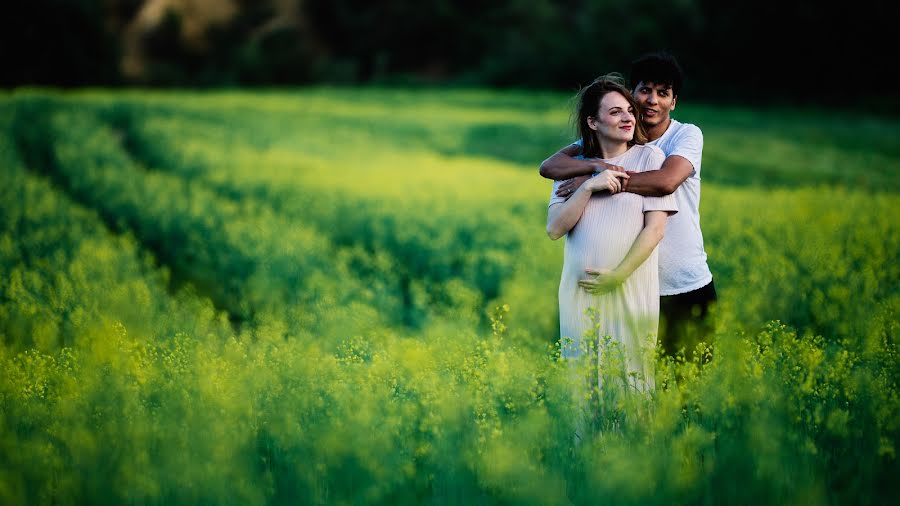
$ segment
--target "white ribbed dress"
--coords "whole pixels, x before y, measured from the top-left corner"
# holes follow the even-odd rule
[[[624,258],[644,226],[644,212],[656,210],[678,212],[674,196],[656,197],[645,197],[625,191],[611,196],[608,192],[597,192],[591,197],[577,223],[566,235],[564,264],[559,288],[560,335],[563,345],[563,355],[570,358],[581,355],[586,331],[589,339],[597,339],[607,335],[624,347],[627,371],[639,373],[651,389],[653,385],[653,373],[649,363],[640,355],[642,346],[655,345],[659,314],[658,247],[651,255],[616,291],[598,296],[590,294],[578,285],[578,280],[589,278],[584,269],[591,268],[615,269]],[[605,161],[639,172],[659,169],[665,157],[660,148],[648,145],[635,145],[623,154]],[[593,331],[594,326],[586,311],[591,307],[596,309],[599,323],[598,333]],[[566,200],[554,194],[562,181],[556,181],[553,187],[549,206]],[[565,345],[570,338],[572,345]]]

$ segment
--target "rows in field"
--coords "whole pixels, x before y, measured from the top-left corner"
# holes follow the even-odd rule
[[[529,298],[515,295],[524,291],[539,295],[536,311],[552,316],[554,283],[559,255],[540,234],[546,184],[540,179],[499,164],[472,158],[445,158],[409,150],[397,157],[392,148],[370,143],[364,157],[338,150],[326,156],[304,150],[328,135],[302,141],[291,132],[269,133],[272,144],[288,145],[284,137],[298,142],[294,149],[263,148],[239,140],[253,135],[253,127],[228,125],[233,141],[224,156],[215,138],[227,130],[199,121],[167,114],[146,114],[132,124],[130,134],[152,166],[206,182],[218,191],[242,200],[257,199],[302,222],[317,224],[339,244],[357,241],[369,251],[387,251],[404,261],[410,277],[441,281],[447,271],[457,276],[466,260],[484,268],[494,264],[505,282],[490,286],[480,271],[462,278],[490,297],[503,284],[502,296],[527,307]],[[871,325],[876,329],[898,303],[898,242],[890,212],[898,199],[890,194],[868,194],[824,187],[786,191],[727,189],[706,184],[703,219],[710,262],[724,296],[730,323],[760,324],[769,319],[781,319],[802,328],[829,335],[861,337]],[[542,329],[552,329],[546,318],[535,318],[528,323]],[[179,142],[193,132],[202,132],[189,143]],[[514,263],[502,253],[516,250]],[[465,213],[453,207],[465,201]],[[403,223],[405,228],[380,225]]]
[[[293,122],[272,112],[270,127],[258,116],[244,122],[212,121],[212,113],[177,115],[172,109],[125,102],[80,105],[78,115],[92,122],[86,130],[103,133],[105,146],[130,173],[109,170],[108,192],[130,195],[128,203],[116,202],[86,184],[79,195],[108,214],[110,222],[129,215],[127,224],[177,275],[194,284],[242,321],[266,313],[293,329],[320,328],[311,315],[293,313],[324,297],[326,308],[358,303],[371,327],[387,323],[393,326],[419,328],[434,317],[478,321],[485,306],[507,301],[529,332],[550,341],[555,331],[555,289],[560,261],[560,245],[548,242],[541,233],[547,183],[515,166],[475,157],[450,157],[415,146],[398,154],[394,146],[361,136],[356,146],[328,151],[334,131],[314,131],[329,118],[295,118]],[[719,187],[705,184],[703,224],[712,268],[723,296],[722,311],[729,325],[753,327],[773,318],[836,338],[876,333],[898,302],[895,223],[889,218],[897,197],[825,188],[770,192]],[[311,243],[306,270],[292,264],[297,245]],[[78,157],[68,162],[68,173],[84,178],[77,167],[91,164]],[[303,299],[309,278],[342,294],[322,288]],[[63,145],[79,146],[87,140],[66,141],[65,127],[58,127]],[[231,239],[204,239],[231,227]],[[377,131],[378,122],[355,132]],[[326,279],[336,262],[337,277]],[[71,180],[65,186],[79,192]]]
[[[310,323],[308,339],[283,339],[284,329],[271,319],[249,339],[232,335],[226,315],[190,292],[169,293],[169,278],[133,237],[109,231],[108,223],[146,240],[153,220],[185,220],[196,226],[200,217],[175,199],[186,191],[201,204],[227,205],[202,190],[140,172],[116,147],[116,138],[94,119],[57,110],[38,131],[54,138],[45,177],[25,168],[10,140],[16,138],[5,124],[0,137],[0,173],[5,184],[0,191],[0,264],[4,272],[0,310],[0,365],[0,423],[10,430],[0,443],[7,460],[1,481],[13,503],[66,497],[77,501],[150,502],[164,499],[179,502],[304,502],[325,500],[411,502],[454,487],[475,495],[485,494],[474,480],[463,484],[432,477],[438,472],[466,478],[496,459],[476,450],[505,427],[515,433],[517,413],[548,419],[547,405],[566,412],[564,383],[555,381],[551,395],[545,393],[547,369],[554,366],[544,358],[454,327],[421,339],[400,339],[385,328],[349,339],[346,319],[334,330]],[[532,429],[527,418],[525,436],[541,438],[551,448],[553,425]],[[65,192],[122,220],[122,224],[67,199]],[[160,223],[162,241],[187,230]],[[491,442],[490,448],[516,449],[515,439]],[[335,317],[351,317],[338,306],[321,310]],[[174,218],[164,213],[167,205],[176,205]],[[485,477],[498,483],[511,473]],[[139,203],[147,217],[132,216]],[[349,475],[359,486],[343,487]]]
[[[334,319],[335,329],[315,320],[302,329],[307,339],[284,339],[283,314],[260,322],[251,339],[233,334],[226,315],[190,290],[173,294],[169,276],[141,246],[192,230],[170,228],[166,220],[200,224],[192,205],[229,206],[200,189],[142,172],[117,148],[117,138],[93,117],[56,109],[37,129],[55,140],[44,159],[53,165],[27,170],[13,141],[21,135],[5,123],[0,138],[0,171],[6,184],[0,190],[0,265],[5,273],[0,308],[0,359],[4,372],[0,385],[0,422],[15,434],[0,441],[12,467],[6,475],[30,486],[24,497],[95,497],[91,488],[50,478],[90,475],[116,502],[147,501],[161,493],[184,502],[218,502],[239,497],[255,503],[266,497],[288,502],[323,498],[401,498],[430,493],[436,469],[466,476],[487,457],[472,451],[460,459],[445,459],[463,448],[475,449],[515,413],[533,411],[546,418],[546,405],[565,399],[562,382],[548,401],[540,378],[553,363],[495,339],[489,342],[472,330],[453,326],[414,340],[400,338],[384,327],[353,337],[352,316],[343,307],[313,308]],[[348,474],[364,485],[358,489],[341,488]],[[153,248],[162,253],[184,251],[169,244]],[[183,207],[176,198],[190,192],[193,204]],[[99,210],[87,209],[66,196],[66,192]],[[277,487],[261,489],[256,485],[274,481]],[[142,468],[139,481],[129,470]],[[179,216],[165,214],[171,204]],[[147,216],[135,216],[139,204]],[[120,236],[107,226],[128,232]],[[220,240],[215,246],[235,246]]]
[[[4,182],[0,192],[0,269],[4,274],[0,291],[0,332],[7,350],[20,351],[31,348],[50,352],[64,346],[89,345],[95,335],[107,333],[116,326],[123,326],[134,337],[140,340],[171,337],[183,331],[199,337],[216,336],[221,338],[232,332],[227,316],[214,308],[209,302],[188,291],[173,293],[168,272],[157,267],[153,258],[147,255],[133,236],[112,234],[97,214],[66,198],[48,179],[36,176],[26,170],[13,145],[9,122],[3,121],[0,139],[0,171]]]
[[[352,221],[360,215],[358,203],[349,203],[331,223],[316,221],[317,215],[292,214],[264,200],[214,191],[199,181],[172,172],[148,171],[124,150],[121,134],[91,114],[62,107],[42,115],[35,112],[19,123],[20,147],[80,201],[97,208],[111,226],[130,230],[172,270],[178,280],[190,282],[240,322],[277,322],[293,334],[347,335],[388,326],[421,327],[432,315],[470,324],[483,318],[483,297],[495,295],[509,263],[509,239],[485,236],[499,245],[482,253],[480,243],[453,235],[461,232],[450,229],[445,241],[436,243],[439,250],[453,251],[456,244],[467,244],[484,257],[499,257],[494,263],[465,262],[468,254],[463,247],[460,255],[444,261],[447,273],[431,267],[430,258],[440,258],[439,251],[418,247],[429,243],[433,249],[437,235],[410,236],[412,244],[405,250],[366,247],[364,239],[373,228],[371,221]],[[385,220],[378,239],[403,242],[405,223],[393,224],[394,217]],[[361,238],[330,236],[322,230],[344,230],[355,226]],[[477,231],[483,224],[473,224],[468,231]],[[438,275],[422,279],[425,273],[434,271]],[[45,137],[55,139],[49,145],[42,142]]]
[[[55,139],[46,155],[50,170],[58,182],[80,201],[98,209],[108,223],[129,230],[180,278],[191,283],[242,322],[255,319],[258,323],[271,316],[287,323],[292,332],[321,330],[328,325],[345,325],[349,332],[382,323],[372,306],[396,303],[390,292],[349,271],[352,251],[336,251],[328,241],[303,225],[288,222],[268,210],[219,198],[205,188],[162,173],[146,173],[120,147],[114,132],[90,116],[73,111],[57,110],[48,116],[37,132]],[[32,152],[43,148],[41,144],[25,147]]]
[[[146,111],[169,111],[170,115],[209,120],[213,125],[225,125],[239,129],[251,125],[238,140],[250,142],[273,134],[288,144],[275,143],[267,146],[289,148],[300,140],[305,150],[329,153],[370,142],[399,149],[425,148],[447,155],[484,156],[499,160],[511,160],[532,171],[543,158],[573,137],[567,120],[571,97],[561,94],[529,94],[510,92],[430,92],[426,91],[313,89],[300,92],[259,94],[250,99],[240,93],[184,94],[177,97],[150,93],[124,95],[120,98],[94,97],[93,101],[112,107],[125,103]],[[679,103],[676,119],[700,125],[705,134],[706,181],[769,188],[830,184],[879,191],[900,190],[900,154],[893,139],[897,137],[899,125],[886,118],[861,115],[848,122],[825,111],[771,107],[758,109]]]
[[[331,136],[332,130],[312,140],[286,128],[268,134],[264,141],[255,124],[211,124],[204,120],[174,116],[169,112],[143,112],[125,121],[130,151],[150,168],[202,183],[226,198],[269,206],[279,215],[314,228],[340,247],[362,247],[369,255],[388,255],[397,260],[394,273],[408,285],[428,288],[421,294],[429,307],[461,309],[454,301],[463,290],[475,290],[475,295],[489,301],[502,295],[508,299],[507,280],[525,275],[539,297],[527,296],[515,300],[521,313],[535,311],[528,303],[540,301],[535,317],[528,320],[536,335],[555,335],[555,285],[558,278],[560,245],[546,241],[541,224],[548,183],[515,167],[475,157],[449,157],[415,148],[400,151],[372,142],[322,153],[307,147]],[[297,139],[292,149],[268,147],[291,144],[283,138]],[[304,119],[298,129],[309,128]]]
[[[521,173],[517,166],[471,157],[448,157],[413,146],[399,152],[392,146],[364,137],[371,128],[357,127],[344,136],[360,143],[356,146],[327,145],[341,125],[326,129],[317,123],[331,118],[305,117],[274,129],[265,129],[259,119],[232,123],[172,114],[172,110],[143,110],[122,121],[123,112],[116,113],[133,154],[150,168],[204,183],[224,197],[271,207],[280,215],[317,229],[339,246],[360,246],[371,255],[387,254],[397,260],[395,274],[418,290],[428,306],[441,307],[459,297],[459,290],[473,289],[487,301],[501,294],[504,280],[524,270],[532,273],[528,280],[538,282],[539,299],[547,309],[528,323],[538,325],[535,334],[554,334],[555,286],[559,265],[559,246],[546,241],[539,222],[543,213],[547,181]],[[278,126],[279,119],[266,118]],[[520,312],[532,310],[520,306]]]

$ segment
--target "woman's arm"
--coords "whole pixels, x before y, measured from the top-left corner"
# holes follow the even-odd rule
[[[613,194],[621,191],[622,184],[620,178],[627,175],[623,173],[607,170],[587,180],[564,202],[550,205],[548,211],[547,234],[553,240],[559,239],[575,226],[579,220],[587,203],[594,192],[607,190]]]
[[[663,237],[667,218],[669,214],[667,211],[649,211],[644,213],[644,227],[635,240],[625,257],[615,269],[585,269],[588,275],[596,276],[592,279],[584,279],[579,281],[579,285],[591,294],[602,294],[613,290],[623,283],[652,253]]]

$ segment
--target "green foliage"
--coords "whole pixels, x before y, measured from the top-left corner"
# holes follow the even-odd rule
[[[0,46],[22,49],[5,54],[7,71],[0,75],[1,85],[115,85],[123,82],[167,86],[288,86],[311,83],[436,84],[572,89],[607,71],[629,72],[630,61],[646,51],[671,50],[687,70],[685,96],[745,105],[759,100],[837,106],[855,114],[860,106],[880,114],[897,114],[899,102],[869,83],[883,61],[873,47],[881,47],[893,27],[891,16],[871,16],[885,7],[876,1],[858,3],[853,10],[821,3],[814,9],[800,0],[736,0],[726,3],[703,0],[676,0],[661,7],[653,0],[606,0],[602,1],[496,0],[491,2],[430,0],[167,0],[38,0],[18,3],[0,21]],[[853,76],[864,84],[849,90],[843,77],[848,74],[846,55],[853,55]],[[797,26],[817,27],[822,34],[841,33],[847,35],[810,37]],[[761,28],[779,37],[759,37]]]
[[[555,299],[563,250],[542,231],[550,184],[535,173],[541,157],[567,142],[565,97],[517,93],[337,89],[314,89],[288,93],[13,93],[0,101],[0,501],[6,504],[317,504],[328,503],[643,504],[896,503],[900,371],[895,341],[900,303],[896,206],[898,153],[886,139],[899,125],[874,121],[866,139],[855,139],[836,118],[791,116],[781,124],[756,112],[678,107],[707,134],[702,215],[706,243],[719,294],[716,337],[690,359],[657,356],[653,389],[624,373],[614,340],[596,342],[577,360],[561,360]],[[838,172],[870,173],[853,158],[863,152],[882,167],[859,185],[841,184]],[[749,169],[782,166],[776,178],[762,178]]]

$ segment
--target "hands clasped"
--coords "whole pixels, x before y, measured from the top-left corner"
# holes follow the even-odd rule
[[[607,168],[591,176],[580,176],[566,180],[561,184],[556,193],[557,196],[569,198],[581,185],[586,184],[585,188],[593,192],[608,190],[612,195],[624,190],[630,176],[621,167],[613,166],[614,168]]]

